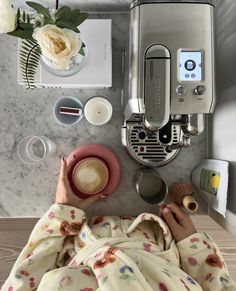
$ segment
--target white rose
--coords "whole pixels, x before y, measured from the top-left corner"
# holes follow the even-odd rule
[[[54,25],[46,25],[35,29],[33,36],[37,41],[41,48],[43,56],[44,56],[48,59],[53,62],[54,66],[59,70],[64,70],[69,67],[70,61],[73,56],[77,55],[81,48],[82,42],[78,36],[74,31],[67,29],[62,29]]]
[[[0,33],[6,33],[14,31],[16,27],[16,15],[8,0],[0,0]]]

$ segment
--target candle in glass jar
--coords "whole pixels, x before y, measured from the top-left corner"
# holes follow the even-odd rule
[[[85,105],[84,110],[84,115],[88,122],[94,125],[103,125],[110,121],[110,120],[112,116],[112,106],[110,102],[105,98],[101,97],[94,97],[90,99],[89,99]]]

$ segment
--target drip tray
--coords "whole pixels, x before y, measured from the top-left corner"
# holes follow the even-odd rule
[[[177,156],[181,149],[175,149],[169,152],[165,149],[168,145],[172,145],[179,144],[183,133],[180,125],[176,124],[169,124],[170,137],[164,134],[163,132],[161,137],[160,135],[160,131],[155,132],[151,134],[144,129],[141,123],[128,122],[125,127],[122,128],[122,142],[131,156],[132,157],[141,164],[153,166],[162,166],[170,162]],[[167,142],[164,144],[160,142],[160,138],[162,140],[166,138]]]

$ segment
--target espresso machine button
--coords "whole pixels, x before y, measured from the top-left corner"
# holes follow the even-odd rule
[[[194,90],[194,92],[195,94],[201,96],[199,95],[204,95],[206,91],[206,87],[202,85],[197,86]]]
[[[181,96],[186,94],[186,90],[185,86],[181,85],[179,85],[176,89],[176,93]]]
[[[191,71],[192,71],[196,68],[196,64],[194,60],[188,60],[185,62],[185,66],[186,70]]]

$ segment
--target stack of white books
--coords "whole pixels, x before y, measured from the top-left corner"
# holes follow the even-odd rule
[[[76,88],[106,88],[112,86],[112,24],[111,19],[88,19],[83,23],[79,27],[83,40],[86,44],[88,52],[86,61],[81,70],[73,76],[67,77],[59,77],[49,73],[40,63],[36,73],[34,85],[37,87],[45,87]],[[18,83],[23,86],[24,84],[19,65],[19,53],[21,45],[21,40],[19,41],[18,56]]]

